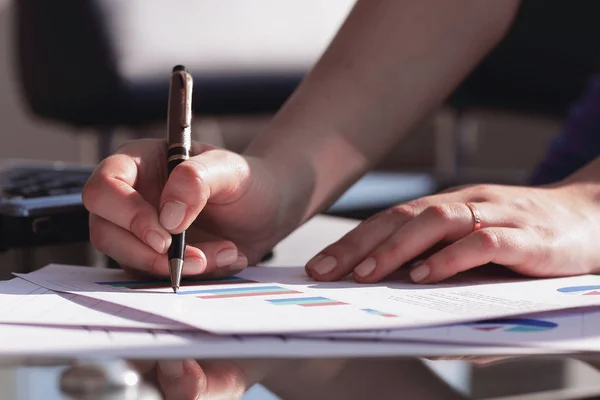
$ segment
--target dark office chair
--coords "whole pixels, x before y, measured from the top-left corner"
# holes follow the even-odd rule
[[[174,64],[185,64],[194,76],[195,86],[193,103],[195,115],[228,115],[272,113],[284,102],[325,47],[354,1],[345,0],[323,5],[318,1],[276,2],[261,0],[251,2],[237,1],[157,1],[135,0],[108,1],[104,0],[64,0],[56,3],[39,0],[20,0],[14,3],[16,68],[25,103],[34,116],[97,132],[100,139],[99,158],[105,158],[111,151],[112,132],[118,127],[137,127],[165,121],[169,71]]]

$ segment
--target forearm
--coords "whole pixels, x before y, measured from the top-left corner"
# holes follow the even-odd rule
[[[251,144],[246,153],[269,159],[282,170],[306,199],[304,214],[305,219],[324,208],[378,160],[434,107],[438,105],[485,54],[497,43],[511,23],[518,1],[483,2],[475,0],[359,0],[328,49],[294,94],[276,115],[268,129]]]

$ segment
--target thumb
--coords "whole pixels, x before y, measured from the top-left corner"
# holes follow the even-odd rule
[[[159,220],[162,226],[171,233],[179,233],[188,228],[207,204],[227,204],[239,199],[245,191],[249,183],[250,169],[246,160],[240,155],[222,149],[212,149],[190,158],[173,169],[164,187],[161,195]]]

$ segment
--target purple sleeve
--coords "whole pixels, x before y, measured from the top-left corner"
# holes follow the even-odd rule
[[[558,181],[570,175],[600,155],[600,75],[594,78],[586,93],[571,108],[561,131],[557,137],[552,141],[547,153],[535,170],[530,180],[531,185],[540,185]]]

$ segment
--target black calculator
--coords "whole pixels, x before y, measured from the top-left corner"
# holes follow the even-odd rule
[[[93,166],[85,166],[73,165],[60,162],[41,163],[18,161],[0,163],[0,251],[17,248],[89,241],[89,215],[83,204],[81,195],[83,187],[93,170]]]

